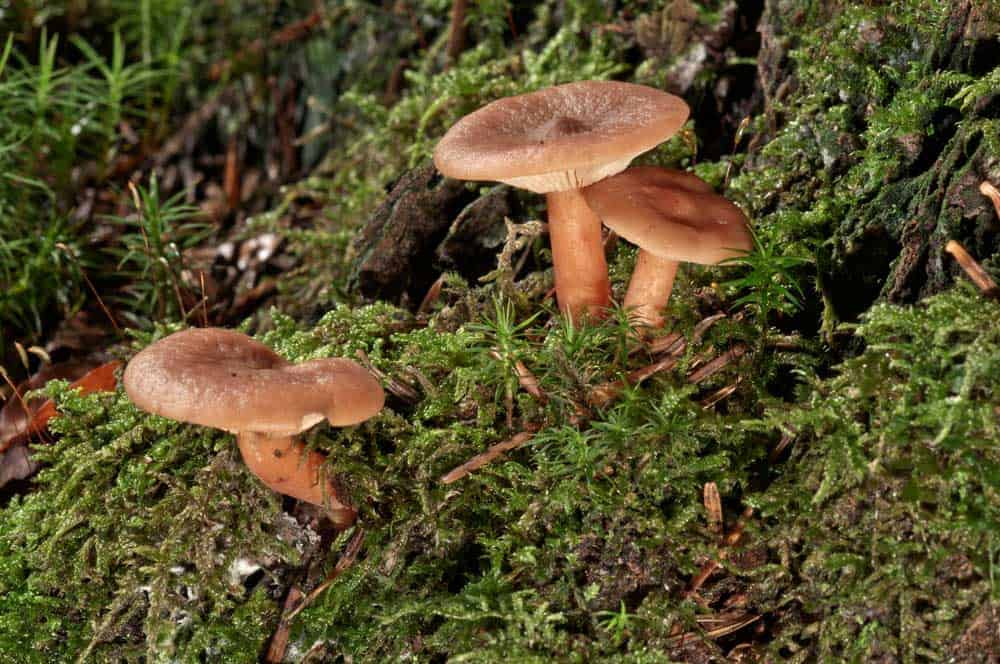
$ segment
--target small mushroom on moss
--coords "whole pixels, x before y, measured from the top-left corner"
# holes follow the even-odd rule
[[[641,248],[623,305],[632,309],[639,325],[660,328],[663,324],[661,313],[669,299],[679,262],[715,264],[748,251],[753,246],[746,217],[738,207],[723,197],[714,193],[711,187],[697,176],[680,171],[656,167],[635,167],[583,189],[583,197],[605,224],[620,236]]]
[[[586,313],[599,316],[611,299],[601,233],[601,224],[579,192],[581,188],[624,170],[632,159],[669,138],[685,123],[690,110],[681,98],[646,86],[610,81],[582,81],[497,100],[459,120],[440,141],[434,152],[434,164],[443,175],[459,179],[502,181],[510,185],[546,195],[557,297],[561,311],[574,318]]]
[[[147,347],[133,358],[124,371],[123,384],[131,400],[139,409],[175,420],[222,429],[235,434],[243,458],[250,470],[275,491],[326,508],[333,522],[342,529],[352,523],[357,513],[340,498],[331,478],[326,476],[323,453],[308,450],[295,436],[326,418],[333,426],[348,426],[367,420],[381,410],[385,397],[379,382],[365,369],[349,359],[320,359],[293,365],[250,336],[214,327],[177,332]]]

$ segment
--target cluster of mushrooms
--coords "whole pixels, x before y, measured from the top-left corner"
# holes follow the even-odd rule
[[[663,326],[662,312],[669,298],[679,262],[714,264],[749,250],[751,243],[746,218],[739,209],[694,175],[658,167],[627,168],[631,160],[677,133],[689,115],[689,108],[680,98],[646,86],[610,81],[583,81],[498,100],[463,118],[450,129],[435,149],[434,162],[441,174],[458,179],[498,181],[546,195],[557,301],[564,316],[600,318],[612,302],[601,223],[641,249],[624,301],[640,328]],[[335,480],[327,475],[324,454],[307,448],[296,436],[325,419],[333,426],[348,426],[368,420],[382,409],[385,395],[377,378],[352,360],[334,358],[291,364],[264,345],[239,332],[204,327],[175,333],[140,351],[127,366],[122,380],[127,394],[140,409],[172,419],[233,432],[247,467],[274,491],[320,506],[341,529],[353,523],[357,512],[339,496]]]
[[[610,289],[602,239],[602,224],[641,249],[623,304],[631,312],[638,327],[660,327],[679,262],[715,264],[751,249],[751,240],[746,217],[734,204],[714,193],[708,184],[689,173],[656,167],[626,168],[634,158],[672,137],[688,118],[689,108],[681,98],[646,86],[612,81],[583,81],[498,100],[461,119],[446,134],[435,149],[434,162],[441,174],[458,179],[497,181],[546,195],[557,301],[563,313],[575,319],[585,315],[600,317],[610,304]]]

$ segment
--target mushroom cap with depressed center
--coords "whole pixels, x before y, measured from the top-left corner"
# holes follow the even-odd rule
[[[752,245],[747,218],[736,205],[714,192],[709,185],[696,176],[680,171],[656,167],[635,167],[583,189],[582,193],[590,206],[606,225],[623,238],[658,257],[679,262],[715,264],[748,251]]]
[[[676,133],[687,119],[690,109],[681,98],[647,86],[611,81],[579,81],[495,101],[459,120],[438,143],[434,153],[434,164],[443,175],[459,179],[499,181],[538,193],[576,189],[622,171],[634,157],[656,146]]]
[[[375,415],[383,406],[384,394],[380,384],[366,369],[347,359],[321,359],[293,365],[260,342],[237,332],[216,328],[195,328],[173,334],[147,347],[130,361],[124,373],[123,383],[128,396],[140,409],[175,420],[199,424],[229,431],[289,435],[302,431],[325,419],[337,427],[357,424]]]

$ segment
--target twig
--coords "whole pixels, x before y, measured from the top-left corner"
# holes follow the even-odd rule
[[[1000,217],[1000,191],[993,184],[988,181],[983,181],[981,184],[979,189],[982,194],[988,196],[992,201],[998,217]]]
[[[110,310],[106,305],[95,287],[87,275],[85,269],[78,261],[68,246],[62,243],[56,243],[56,247],[63,251],[68,257],[76,263],[82,277],[94,296],[100,307],[112,325],[115,330],[116,334],[121,334],[121,330]]]
[[[517,41],[519,36],[511,9],[508,2],[506,11],[506,15],[511,32],[513,38],[515,42]]]
[[[285,620],[290,623],[299,613],[310,605],[348,568],[355,562],[364,540],[365,532],[361,527],[358,530],[347,545],[344,551],[333,570],[322,583],[309,593],[301,603],[290,612]]]
[[[689,588],[684,594],[685,597],[689,597],[695,594],[701,587],[713,572],[721,566],[721,561],[727,557],[729,549],[721,548],[718,555],[718,560],[712,560],[706,563],[698,575],[693,579]],[[721,547],[733,547],[738,544],[743,534],[747,520],[753,515],[753,507],[746,507],[733,529],[722,541]]]
[[[284,660],[288,642],[291,623],[287,617],[290,613],[299,603],[303,597],[302,593],[297,587],[292,586],[289,591],[284,604],[282,617],[270,643],[265,659],[266,664],[277,664]]]
[[[725,312],[720,312],[707,317],[699,322],[694,328],[692,336],[691,345],[695,345],[699,344],[709,329],[717,322],[728,316]]]
[[[525,364],[518,359],[514,364],[514,372],[520,385],[526,392],[540,403],[544,405],[548,401],[547,396],[541,389],[537,378]],[[492,349],[489,353],[491,357],[502,363],[504,359],[500,352],[496,349]]]
[[[734,621],[729,622],[721,627],[711,630],[706,630],[702,636],[714,639],[720,638],[737,631],[761,619],[762,615],[752,615],[745,617],[748,614],[740,614],[740,618]],[[672,641],[677,641],[682,643],[690,639],[697,639],[701,636],[693,632],[686,633],[670,637]],[[719,618],[710,616],[707,616],[696,619],[700,624],[713,620],[719,620]]]
[[[794,438],[792,434],[783,431],[781,440],[770,453],[768,457],[769,463],[774,463],[786,448],[793,442]]]
[[[321,23],[322,17],[321,11],[317,9],[304,19],[289,24],[266,39],[256,39],[236,54],[233,58],[219,61],[211,66],[208,73],[208,78],[213,81],[221,79],[225,75],[233,68],[234,64],[263,53],[266,48],[280,46],[306,38]]]
[[[544,405],[548,401],[547,396],[541,388],[536,376],[527,367],[522,361],[516,360],[514,367],[519,383],[525,391],[540,403]]]
[[[446,52],[446,59],[448,64],[454,64],[465,48],[466,29],[465,28],[467,8],[467,0],[453,0],[452,4],[451,17],[448,41]]]
[[[477,455],[441,477],[439,481],[444,484],[450,484],[467,476],[472,472],[496,459],[508,451],[519,448],[531,440],[540,428],[537,424],[527,426],[525,431],[520,432],[509,439],[492,445],[484,452]]]
[[[647,349],[652,356],[667,352],[677,356],[681,355],[687,347],[688,343],[679,332],[673,332],[665,336],[657,338],[650,342]],[[709,329],[718,321],[728,316],[723,312],[719,312],[703,319],[696,325],[692,333],[691,346],[699,344]]]
[[[678,355],[683,352],[687,342],[679,332],[673,332],[665,336],[657,338],[651,341],[648,346],[648,352],[652,355],[658,355],[667,352]],[[642,350],[640,347],[635,350]]]
[[[367,355],[361,348],[355,353],[362,365],[376,376],[377,378],[386,383],[386,389],[396,396],[408,402],[414,403],[420,400],[420,396],[414,388],[407,384],[395,378],[388,375],[373,365]]]
[[[203,270],[199,270],[199,278],[202,296],[201,301],[203,324],[204,328],[209,326],[208,313],[208,298],[206,294],[205,279],[205,274]]]
[[[723,517],[721,499],[716,482],[707,482],[703,488],[703,502],[706,509],[710,531],[716,534],[721,534]]]
[[[238,143],[235,135],[230,138],[227,146],[225,159],[224,178],[224,189],[228,206],[230,210],[234,210],[238,207],[241,197],[240,168]]]
[[[404,82],[404,72],[409,63],[408,59],[402,58],[396,62],[387,82],[383,97],[383,104],[389,107],[397,101]]]
[[[228,103],[234,95],[234,88],[228,87],[210,99],[206,103],[186,117],[180,129],[164,142],[153,157],[154,166],[162,167],[174,157],[182,152],[189,143],[193,142],[195,136],[210,119],[215,116],[221,106]]]
[[[446,278],[445,274],[441,274],[430,287],[421,302],[416,312],[418,316],[427,313],[431,307],[439,298]]]
[[[427,50],[429,45],[420,26],[419,20],[410,6],[405,0],[401,0],[402,9],[404,9],[416,36],[419,45],[422,50]]]
[[[607,382],[595,387],[588,397],[588,402],[595,407],[603,407],[620,395],[627,385],[636,385],[659,372],[671,370],[679,361],[679,357],[670,356],[664,359],[652,364],[630,372],[625,380]]]
[[[1000,300],[1000,289],[995,282],[976,260],[972,258],[961,244],[954,240],[950,240],[945,247],[945,251],[952,255],[970,278],[985,296],[995,299]]]
[[[744,355],[748,348],[742,344],[738,344],[693,372],[687,378],[688,382],[694,384],[702,381],[712,376],[736,359]]]
[[[737,390],[741,381],[738,377],[735,382],[721,388],[704,399],[701,403],[703,409],[707,410],[713,407],[723,400],[729,397]]]

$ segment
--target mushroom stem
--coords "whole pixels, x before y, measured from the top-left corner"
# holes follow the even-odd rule
[[[607,265],[602,242],[601,221],[589,206],[578,189],[547,193],[550,238],[555,274],[555,284],[558,303],[562,313],[577,321],[585,314],[600,319],[610,302],[610,288]]]
[[[661,313],[669,301],[679,262],[659,257],[648,251],[640,250],[624,301],[625,309],[631,309],[630,316],[638,327],[660,328],[665,323]]]
[[[304,444],[287,435],[270,435],[241,431],[237,436],[237,442],[242,456],[250,471],[266,485],[275,491],[325,508],[330,518],[337,527],[342,529],[352,524],[356,516],[355,510],[341,501],[333,484],[327,476],[323,466],[327,457],[318,451],[307,451]]]

